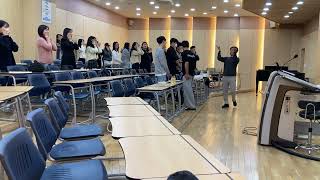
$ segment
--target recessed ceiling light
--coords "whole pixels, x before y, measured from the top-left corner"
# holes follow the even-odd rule
[[[182,5],[178,3],[175,4],[176,7],[180,7]]]
[[[138,13],[135,15],[139,16],[142,14]]]
[[[286,19],[290,17],[289,15],[285,15],[284,18],[286,18]]]
[[[287,13],[289,14],[293,14],[293,12],[291,11],[289,12]]]
[[[299,1],[298,0],[297,5],[303,5],[305,3],[303,1]]]
[[[142,9],[138,7],[138,8],[135,9],[138,11],[140,11]]]
[[[203,12],[203,15],[207,15],[207,12]]]
[[[224,13],[228,13],[229,11],[228,10],[224,10]]]
[[[235,4],[235,7],[241,7],[241,5],[239,4]]]
[[[190,11],[195,11],[195,8],[191,8]]]
[[[150,5],[154,5],[156,3],[154,1],[150,1],[149,3]]]
[[[157,13],[158,12],[154,11],[153,14],[156,15]]]
[[[234,17],[238,17],[240,15],[236,13],[235,15],[234,13]]]
[[[212,6],[212,9],[217,9],[217,7],[216,6]]]
[[[224,0],[224,3],[228,3],[230,1],[228,0]]]
[[[186,13],[184,16],[186,16],[186,17],[190,15]]]
[[[268,6],[272,6],[272,3],[270,2],[268,2],[264,5]]]
[[[270,9],[266,7],[262,10],[265,11],[269,11]]]
[[[261,15],[267,15],[267,12],[262,12]]]
[[[112,4],[110,2],[106,2],[106,5],[109,6]]]
[[[115,6],[116,11],[117,10],[121,8],[119,6]]]
[[[168,15],[169,19],[171,16],[172,15]]]
[[[299,8],[295,6],[296,7],[292,7],[292,10],[298,10]]]
[[[155,6],[155,9],[159,9],[160,7],[159,6]]]
[[[175,13],[175,10],[172,10],[169,12],[174,13]]]

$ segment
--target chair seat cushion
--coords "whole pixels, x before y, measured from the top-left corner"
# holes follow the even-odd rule
[[[311,120],[314,119],[314,112],[312,111],[308,111],[307,114],[306,118]],[[303,110],[299,112],[299,116],[302,118],[305,118],[305,114],[306,112],[307,111]],[[316,111],[315,114],[315,119],[320,119],[320,111]]]
[[[69,163],[55,164],[46,168],[41,178],[41,180],[63,180],[61,179],[68,180],[107,180],[108,178],[107,172],[103,164],[100,160],[84,160],[86,161],[73,162]]]
[[[101,136],[103,135],[103,131],[101,127],[98,125],[92,124],[94,125],[78,125],[68,128],[63,128],[60,133],[60,138],[65,140],[79,138],[84,138]]]
[[[88,157],[88,158],[92,157],[101,156],[105,155],[105,148],[103,144],[99,138],[95,138],[95,139],[86,140],[74,141],[70,141],[64,142],[53,147],[50,153],[50,155],[53,159],[58,160],[62,160],[76,158],[84,158]]]

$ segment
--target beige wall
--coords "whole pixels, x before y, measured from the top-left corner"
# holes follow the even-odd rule
[[[137,42],[141,44],[141,43],[145,41],[146,42],[149,44],[149,19],[129,19],[132,23],[128,28],[128,40],[126,40],[130,43]]]

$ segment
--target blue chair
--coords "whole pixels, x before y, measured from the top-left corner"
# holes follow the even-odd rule
[[[49,82],[44,74],[29,74],[28,77],[28,81],[31,86],[33,86],[29,93],[30,96],[43,96],[43,97],[47,95],[51,91],[51,87]]]
[[[88,72],[88,77],[91,78],[99,77],[98,76],[98,75],[96,71],[88,71],[87,74]]]
[[[28,67],[34,62],[31,60],[21,60],[21,63],[25,63],[27,66]]]
[[[68,118],[68,114],[70,110],[70,107],[63,95],[61,91],[57,91],[54,93],[55,99],[56,97],[60,106],[61,107],[62,107],[61,109],[65,116]]]
[[[135,77],[134,80],[134,82],[137,88],[141,88],[145,86],[145,84],[142,78],[140,77]]]
[[[133,96],[136,94],[136,88],[135,84],[134,84],[132,79],[125,79],[123,80],[125,87],[125,95],[126,97]]]
[[[55,164],[46,168],[46,164],[44,160],[36,147],[33,143],[31,138],[25,128],[20,128],[5,136],[0,142],[0,156],[1,162],[9,179],[14,180],[58,180],[62,179],[75,180],[86,180],[90,179],[101,180],[107,180],[108,178],[107,172],[101,160],[87,160],[76,162],[67,163]]]
[[[156,83],[156,80],[154,79],[149,76],[145,76],[145,80],[147,84],[148,85],[152,85]]]
[[[72,140],[82,138],[93,138],[99,136],[103,136],[103,132],[100,126],[96,125],[97,124],[87,125],[78,125],[68,128],[64,128],[67,122],[68,118],[62,111],[56,99],[52,98],[45,100],[45,103],[47,106],[49,110],[51,118],[51,122],[53,123],[56,130],[60,135],[59,134],[60,139],[68,140]]]
[[[85,67],[84,63],[81,61],[77,61],[76,64],[76,69],[80,69]]]
[[[26,66],[20,65],[13,65],[11,66],[7,66],[7,71],[26,71],[28,70]],[[16,83],[19,84],[27,82],[27,75],[25,74],[18,74],[20,75],[15,75]],[[9,78],[9,84],[12,84],[13,81],[12,78]]]
[[[71,74],[73,80],[84,79],[84,77],[82,73],[83,72],[76,71],[72,71]]]
[[[55,64],[50,64],[47,66],[47,70],[50,71],[56,71],[60,70],[60,66],[54,65]]]
[[[57,59],[58,60],[54,60],[53,63],[55,65],[59,66],[60,68],[61,64],[61,60]]]
[[[123,97],[125,95],[125,91],[123,86],[121,82],[118,80],[113,80],[115,81],[111,81],[110,83],[112,91],[112,97]]]
[[[31,125],[31,127],[35,135],[38,147],[39,150],[45,160],[47,159],[48,155],[55,160],[70,160],[78,158],[90,158],[98,156],[102,156],[105,155],[105,148],[101,140],[97,138],[93,139],[76,141],[68,141],[55,145],[58,135],[51,123],[48,117],[43,109],[39,108],[27,114],[27,120]]]

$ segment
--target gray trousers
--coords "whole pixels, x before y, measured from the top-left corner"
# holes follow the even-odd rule
[[[196,108],[196,106],[193,90],[192,86],[193,80],[193,78],[191,78],[188,80],[185,79],[185,77],[183,77],[183,82],[184,80],[183,87],[184,104],[186,108],[192,108],[192,109]]]
[[[228,94],[229,86],[231,91],[232,96],[232,100],[233,102],[236,101],[236,76],[224,76],[223,79],[223,89],[224,103],[227,104],[228,104]]]

